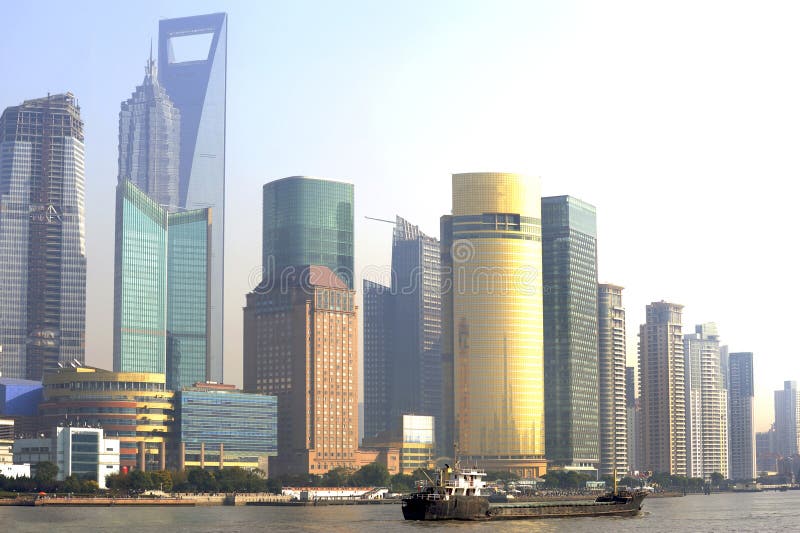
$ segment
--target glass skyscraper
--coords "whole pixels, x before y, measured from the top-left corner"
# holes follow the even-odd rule
[[[442,379],[440,342],[441,337],[440,260],[439,241],[426,235],[419,228],[398,216],[393,233],[392,260],[392,289],[364,280],[364,295],[365,435],[371,437],[404,419],[402,415],[413,414],[433,416],[438,422],[441,416]]]
[[[598,339],[596,215],[594,207],[571,196],[542,197],[542,255],[544,294],[544,356],[547,457],[556,464],[585,469],[597,469],[599,460],[599,438]]]
[[[545,448],[541,261],[541,205],[539,179],[527,176],[503,173],[453,174],[453,214],[442,218],[442,333],[453,337],[442,342],[443,367],[453,376],[444,375],[445,395],[453,397],[452,408],[444,401],[446,423],[452,427],[457,453],[463,461],[494,470],[512,470],[524,476],[538,476],[546,471]]]
[[[207,209],[170,213],[129,181],[123,179],[117,187],[114,311],[114,370],[120,372],[167,373],[167,387],[174,389],[207,380],[209,352],[208,333],[209,313],[206,301],[209,285],[209,257],[211,233],[211,211]]]
[[[756,476],[754,414],[753,352],[738,352],[729,354],[729,400],[728,404],[729,412],[729,460],[730,464],[729,475],[730,479],[742,481],[752,481]]]
[[[369,438],[389,429],[390,421],[391,361],[393,301],[390,287],[367,280],[363,280],[363,331],[364,403],[364,436]]]
[[[26,101],[18,106],[7,108],[0,117],[0,345],[2,349],[0,372],[5,377],[41,380],[43,374],[57,370],[59,365],[74,361],[83,362],[85,353],[85,305],[86,259],[84,211],[84,132],[79,109],[72,94],[67,93]]]
[[[299,265],[316,265],[328,267],[352,289],[354,281],[354,251],[353,212],[354,190],[352,184],[302,176],[294,176],[270,182],[263,186],[263,229],[262,265],[265,281],[279,283],[281,278],[291,274],[290,270]]]
[[[209,270],[208,306],[210,317],[208,338],[209,346],[209,377],[215,381],[223,382],[223,341],[225,182],[226,99],[227,59],[227,15],[223,13],[159,20],[158,80],[180,115],[180,139],[178,206],[184,209],[213,208],[215,222],[212,229],[213,246]]]

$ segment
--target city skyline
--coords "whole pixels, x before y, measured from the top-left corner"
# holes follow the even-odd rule
[[[454,125],[461,127],[475,121],[473,133],[448,136],[453,131],[441,126],[451,118],[463,113],[460,105],[476,95],[468,82],[465,86],[466,95],[434,114],[431,132],[424,132],[417,119],[432,109],[417,86],[410,86],[411,101],[422,107],[413,111],[408,118],[400,117],[408,109],[406,102],[399,112],[387,105],[409,86],[401,84],[398,88],[385,87],[373,77],[383,73],[369,54],[357,53],[369,20],[377,20],[376,31],[388,31],[389,37],[406,35],[409,30],[401,26],[419,16],[413,5],[395,24],[370,9],[353,23],[359,26],[358,38],[345,39],[328,51],[311,46],[296,49],[281,48],[278,40],[269,41],[277,50],[291,51],[300,71],[278,61],[277,75],[281,78],[301,74],[306,82],[332,77],[336,80],[367,78],[364,91],[369,91],[363,108],[356,103],[365,93],[356,91],[355,99],[346,98],[342,90],[325,83],[326,95],[304,83],[295,97],[289,94],[295,86],[270,90],[269,95],[289,102],[285,107],[277,103],[256,116],[274,123],[280,133],[269,134],[265,140],[249,138],[249,128],[238,129],[253,121],[245,115],[253,110],[238,102],[254,101],[243,85],[259,85],[242,78],[246,70],[257,64],[244,45],[252,37],[256,21],[273,19],[294,24],[307,18],[313,27],[345,15],[334,14],[321,5],[318,13],[303,9],[282,7],[270,17],[248,17],[234,6],[225,6],[233,20],[237,20],[236,54],[241,54],[229,77],[241,80],[235,104],[230,103],[229,131],[236,140],[235,157],[229,157],[229,175],[237,176],[227,207],[237,212],[229,230],[227,252],[232,254],[228,278],[226,340],[231,342],[226,381],[241,383],[241,369],[235,366],[240,352],[241,320],[238,317],[244,293],[253,287],[249,273],[260,265],[256,246],[245,245],[239,235],[256,232],[258,188],[265,180],[313,169],[314,173],[352,179],[356,184],[356,272],[363,272],[366,265],[388,266],[386,229],[362,223],[362,215],[384,216],[403,211],[427,233],[436,237],[436,219],[447,207],[450,172],[459,168],[513,168],[541,175],[545,193],[574,194],[598,206],[600,280],[612,279],[626,286],[628,338],[635,338],[635,328],[643,321],[644,303],[663,298],[685,304],[684,326],[714,320],[730,335],[725,337],[732,351],[752,350],[755,354],[757,430],[767,429],[772,411],[772,391],[780,385],[779,373],[791,360],[779,344],[758,337],[766,324],[777,321],[771,327],[787,327],[779,310],[795,299],[794,286],[786,290],[776,282],[782,275],[758,275],[765,267],[758,258],[766,256],[780,270],[792,264],[788,252],[777,246],[776,236],[763,236],[763,220],[756,215],[748,218],[755,222],[744,227],[745,235],[750,236],[751,253],[734,255],[743,226],[736,223],[739,213],[748,213],[752,203],[765,197],[751,194],[751,187],[721,187],[722,176],[743,183],[757,174],[762,187],[768,187],[773,179],[775,188],[787,170],[774,166],[774,158],[762,156],[792,144],[774,134],[765,135],[776,144],[768,147],[743,132],[761,151],[759,157],[749,151],[733,148],[722,139],[737,146],[737,139],[713,136],[712,118],[725,118],[726,105],[738,100],[733,95],[740,89],[726,85],[726,91],[710,87],[694,87],[708,109],[694,107],[704,135],[683,131],[677,118],[672,122],[662,114],[655,124],[666,122],[686,135],[685,138],[657,137],[644,146],[644,153],[657,156],[663,152],[650,147],[672,141],[669,158],[681,163],[665,162],[663,169],[648,167],[643,172],[636,164],[623,162],[631,137],[618,128],[615,142],[625,147],[625,153],[614,151],[611,145],[585,150],[583,158],[600,163],[595,174],[567,159],[566,147],[571,153],[574,144],[568,141],[574,128],[569,125],[582,124],[579,115],[566,112],[565,100],[557,100],[555,116],[547,114],[535,123],[543,125],[523,141],[513,140],[510,150],[498,149],[491,144],[491,138],[477,132],[503,122],[478,111],[476,118],[467,113]],[[61,26],[77,28],[78,33],[90,35],[89,44],[98,39],[121,44],[107,66],[103,50],[87,52],[82,43],[63,42],[64,50],[49,56],[47,54],[20,54],[20,58],[8,55],[2,59],[3,70],[32,74],[0,89],[3,108],[50,90],[53,94],[71,89],[89,114],[83,115],[87,123],[87,246],[90,259],[87,303],[87,363],[110,368],[112,301],[107,297],[113,284],[113,212],[102,204],[112,204],[116,157],[114,138],[119,102],[141,81],[141,61],[147,51],[147,35],[154,35],[158,16],[178,16],[220,10],[218,5],[178,3],[167,7],[155,7],[149,13],[132,13],[125,27],[103,28],[103,24],[87,26],[94,18],[109,14],[103,9],[95,15],[56,10],[48,15],[25,16],[34,6],[8,6],[7,11],[23,22],[9,30],[11,40],[17,31],[28,31],[26,20],[36,20],[39,27]],[[662,266],[649,259],[663,257],[641,240],[636,224],[655,208],[666,222],[656,227],[657,231],[684,237],[688,246],[694,246],[690,237],[700,230],[718,232],[717,253],[730,256],[724,276],[718,276],[715,267],[700,270],[697,265],[668,265],[678,271],[668,280]],[[389,47],[385,39],[377,39],[378,49],[390,52],[389,58],[399,62],[412,79],[427,75],[437,77],[438,61],[453,54],[455,61],[451,63],[456,80],[472,82],[474,88],[494,88],[482,76],[472,77],[466,67],[465,57],[471,53],[455,53],[434,36],[453,4],[436,5],[413,31],[422,42],[433,40],[434,56],[419,66],[410,65],[420,56],[416,46]],[[544,49],[536,36],[530,42],[521,37],[506,37],[484,51],[469,42],[482,14],[475,6],[464,6],[453,23],[455,43],[478,53],[477,66],[487,79],[493,74],[514,80],[510,68],[515,62],[528,58],[529,52]],[[565,30],[571,37],[582,27],[591,30],[586,40],[610,22],[619,9],[610,8],[608,14],[598,14],[598,22],[571,19],[568,12],[550,11],[532,28],[531,34],[547,34],[555,29]],[[548,64],[564,54],[575,67],[585,67],[593,75],[602,76],[590,63],[583,63],[576,53],[582,46],[554,42],[552,54],[543,66],[544,73],[559,74],[552,83],[562,88],[571,75]],[[644,41],[640,48],[661,53],[654,61],[636,66],[659,79],[676,67],[654,37],[650,41],[641,29],[628,30],[619,36],[632,36]],[[688,54],[695,46],[705,58],[716,49],[700,41],[702,24],[680,22],[680,8],[665,14],[668,20],[688,30],[688,42],[668,54]],[[610,120],[608,109],[619,110],[609,90],[597,83],[599,95],[588,95],[589,117]],[[304,101],[318,115],[316,132],[289,122]],[[526,101],[520,114],[525,118],[513,121],[507,139],[520,133],[529,120],[544,111]],[[632,176],[640,180],[643,174],[652,180],[669,180],[668,192],[659,186],[659,199],[641,190]],[[638,191],[644,205],[638,205],[630,196],[610,200],[597,183],[616,185],[612,189]],[[363,131],[345,130],[346,135],[331,143],[331,134],[339,129],[341,119],[355,110],[355,122]],[[652,107],[653,114],[658,100],[657,83],[638,81],[637,87],[655,92],[634,102]],[[336,75],[322,64],[332,58],[342,60],[354,53],[355,65]],[[398,147],[388,147],[366,137],[368,131],[378,138],[392,129],[400,130]],[[742,118],[757,132],[770,131],[769,125],[781,126],[746,112]],[[513,24],[513,17],[504,11],[486,20],[489,32],[497,32],[503,24]],[[636,127],[655,133],[647,124],[624,113],[616,118],[647,139]],[[691,100],[680,85],[676,96],[662,100],[670,111]],[[512,55],[496,66],[486,61],[498,46],[508,46]],[[752,57],[759,57],[758,52],[743,58],[733,42],[730,58],[737,56],[737,65],[743,60],[750,69],[759,70]],[[433,157],[425,144],[436,138],[449,138],[441,153]],[[680,213],[693,213],[693,209],[707,210],[703,219],[696,216],[670,217],[666,209],[680,207]],[[788,78],[786,83],[764,83],[796,94],[797,78]],[[730,81],[734,69],[724,60],[718,63],[720,79]],[[715,85],[694,60],[687,63],[689,71],[696,73],[703,81]],[[598,130],[594,127],[576,139],[579,153]],[[544,140],[541,154],[522,156],[522,149]],[[788,226],[787,214],[777,208],[772,219],[778,227]],[[431,101],[441,102],[443,93],[451,94],[440,84],[427,90],[432,91]],[[431,193],[420,199],[415,190],[426,181],[431,184]],[[101,78],[88,75],[101,62],[109,74]],[[773,309],[773,313],[745,314],[738,309]],[[707,287],[699,287],[688,279],[691,274],[705,279]],[[739,22],[753,14],[733,9],[733,18]],[[504,116],[509,111],[501,102],[490,115]],[[716,157],[737,152],[734,164],[718,160]],[[613,40],[594,53],[600,54],[621,44]],[[696,199],[685,197],[690,187],[702,189]],[[612,87],[623,86],[626,79],[621,71],[612,69],[612,74],[623,77]],[[709,206],[708,198],[725,200],[724,207]],[[732,300],[728,293],[744,292],[746,301]],[[725,94],[722,104],[709,101],[710,95]],[[393,201],[375,203],[378,190]],[[698,14],[699,20],[711,20],[711,9]],[[729,42],[734,32],[722,28],[724,42]],[[324,36],[339,35],[341,28],[326,29]],[[689,160],[701,163],[693,168],[679,154],[695,157]],[[57,62],[73,65],[75,73],[67,72]],[[632,252],[632,243],[649,247],[642,251]],[[769,45],[786,38],[779,30]],[[508,89],[518,102],[524,92]],[[636,343],[628,343],[629,363]],[[361,154],[367,165],[353,162]],[[535,8],[518,7],[522,15]],[[721,177],[708,180],[709,170]],[[654,272],[645,278],[637,270]],[[359,150],[339,149],[350,144]],[[265,80],[256,68],[256,80]],[[751,279],[760,279],[757,286],[751,286]],[[524,88],[529,79],[518,80]],[[620,70],[624,62],[611,65]],[[241,157],[249,152],[260,156]],[[783,92],[770,98],[780,100]],[[685,120],[693,117],[678,112]],[[710,145],[699,139],[713,139]],[[650,29],[646,19],[641,26]],[[758,195],[769,188],[758,188]]]

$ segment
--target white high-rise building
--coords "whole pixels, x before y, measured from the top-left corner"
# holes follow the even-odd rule
[[[720,361],[719,337],[716,325],[712,323],[696,325],[694,334],[684,335],[684,344],[686,376],[686,432],[688,467],[688,476],[710,479],[712,473],[718,473],[728,478],[728,419],[727,398]]]

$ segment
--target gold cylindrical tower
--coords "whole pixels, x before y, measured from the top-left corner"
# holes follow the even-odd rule
[[[453,211],[450,220],[451,234],[442,238],[450,247],[450,289],[452,293],[452,316],[448,308],[444,321],[451,321],[446,331],[453,333],[453,405],[457,451],[461,459],[491,469],[513,470],[523,475],[534,476],[545,473],[542,292],[541,259],[541,204],[539,178],[505,173],[453,174]]]

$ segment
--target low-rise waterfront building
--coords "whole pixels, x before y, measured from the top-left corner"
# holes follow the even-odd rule
[[[277,455],[277,397],[268,395],[242,392],[233,386],[214,383],[198,383],[175,393],[175,434],[178,469],[187,467],[220,468],[235,466],[246,468],[259,468],[268,472],[268,457]]]
[[[48,432],[59,424],[90,425],[102,427],[107,437],[120,439],[120,462],[123,469],[136,468],[143,470],[161,470],[166,468],[166,444],[170,435],[173,419],[173,392],[166,389],[166,378],[164,374],[132,372],[113,372],[91,367],[62,368],[56,373],[45,375],[43,398],[40,408],[42,431]]]
[[[27,463],[25,464],[14,464],[9,462],[7,463],[0,463],[0,475],[6,478],[31,477],[31,465]]]
[[[120,442],[116,439],[106,439],[102,428],[82,427],[65,427],[61,426],[51,432],[52,437],[17,439],[14,443],[14,462],[18,464],[22,463],[35,464],[48,461],[57,465],[58,469],[57,480],[61,481],[73,474],[81,478],[88,478],[96,480],[100,488],[105,488],[106,475],[120,473]]]
[[[372,438],[365,438],[363,444],[364,449],[377,448],[394,449],[399,450],[400,457],[399,472],[405,474],[410,474],[419,469],[431,469],[435,467],[434,458],[436,448],[435,435],[435,426],[434,417],[430,416],[410,415],[401,415],[398,422],[389,424],[389,429]]]

